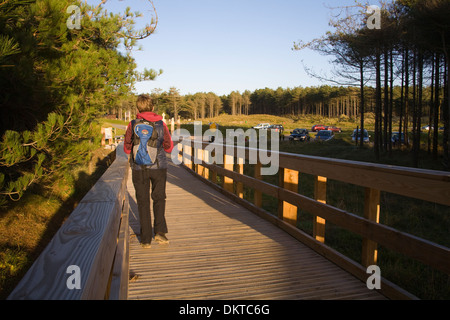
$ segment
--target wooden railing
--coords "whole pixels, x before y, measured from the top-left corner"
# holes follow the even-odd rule
[[[36,299],[67,300],[90,299],[126,299],[128,292],[128,241],[129,237],[128,216],[129,204],[126,186],[129,167],[127,155],[123,151],[123,146],[121,143],[116,150],[116,159],[103,175],[81,201],[17,286],[7,299]]]
[[[262,181],[260,160],[252,159],[254,170],[254,177],[243,174],[245,165],[249,165],[249,154],[258,154],[254,149],[240,147],[222,148],[224,156],[222,164],[211,163],[214,146],[208,143],[184,139],[178,144],[179,160],[188,168],[195,172],[204,181],[257,214],[277,225],[305,244],[365,282],[368,278],[367,267],[377,263],[377,247],[381,245],[410,257],[443,272],[450,274],[450,249],[446,247],[397,230],[379,223],[380,205],[380,191],[387,192],[450,206],[450,173],[326,158],[278,152],[280,182],[278,186]],[[364,217],[334,207],[326,203],[327,185],[328,178],[360,186],[365,187]],[[326,221],[362,236],[362,262],[358,263],[324,244],[325,240],[325,225]],[[398,299],[416,299],[413,295],[387,280],[383,278],[381,292],[388,297]],[[299,172],[310,174],[315,177],[314,199],[298,194]],[[313,237],[296,227],[298,214],[297,209],[301,209],[313,215]],[[262,193],[279,199],[278,217],[262,209]],[[243,185],[254,190],[253,203],[243,199]],[[217,185],[217,175],[222,175],[222,186]],[[235,159],[239,151],[243,155],[241,159]]]

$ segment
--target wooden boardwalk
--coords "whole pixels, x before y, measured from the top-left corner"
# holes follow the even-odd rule
[[[178,300],[233,299],[247,300],[254,299],[282,299],[286,300],[299,299],[385,299],[377,291],[367,289],[366,284],[357,279],[269,222],[258,217],[192,176],[186,169],[171,164],[168,172],[166,218],[168,223],[170,244],[165,245],[154,242],[149,250],[141,248],[138,240],[139,220],[131,174],[128,180],[128,189],[130,197],[130,268],[129,299],[174,299]]]

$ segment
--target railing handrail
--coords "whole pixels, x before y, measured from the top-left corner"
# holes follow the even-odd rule
[[[7,299],[58,300],[100,299],[110,298],[117,299],[126,298],[126,293],[114,283],[125,283],[121,279],[126,276],[126,286],[128,282],[128,275],[126,255],[124,241],[128,241],[127,237],[123,237],[121,233],[128,231],[128,196],[126,188],[129,167],[127,155],[123,151],[123,144],[119,144],[116,150],[116,159],[81,201],[52,239]],[[125,267],[124,274],[116,274]]]
[[[183,140],[178,149],[186,148],[182,156],[184,164],[207,180],[209,173],[204,170],[210,170],[215,174],[224,175],[223,188],[226,193],[233,195],[236,200],[259,214],[261,210],[261,193],[267,194],[277,199],[283,203],[277,217],[264,216],[329,258],[330,257],[362,279],[367,276],[361,268],[324,244],[324,226],[326,220],[363,237],[363,256],[362,266],[376,264],[377,243],[424,263],[450,275],[450,249],[446,247],[378,223],[381,190],[387,192],[438,203],[450,206],[450,173],[446,172],[369,163],[278,152],[280,170],[286,177],[283,188],[262,181],[258,172],[252,177],[244,175],[242,165],[246,161],[236,162],[239,173],[234,170],[235,163],[230,163],[230,149],[234,157],[243,156],[248,161],[250,152],[256,149],[236,146],[225,148],[218,142],[207,149],[222,148],[225,160],[223,166],[205,162],[204,149],[209,143],[187,140]],[[365,187],[366,192],[365,205],[365,218],[326,204],[326,182],[327,178]],[[298,194],[298,171],[314,175],[316,179],[314,199]],[[315,216],[313,237],[296,229],[297,207],[306,211]],[[234,194],[233,182],[255,189],[255,204],[242,199],[242,185],[240,189],[241,195]],[[403,292],[400,297],[413,297],[409,293]],[[259,171],[262,165],[258,164],[255,171]],[[401,289],[392,284],[390,288]],[[199,155],[200,145],[203,150]]]
[[[301,172],[303,173],[326,176],[331,179],[364,187],[378,188],[380,190],[409,197],[445,205],[450,206],[450,172],[444,171],[414,168],[357,161],[298,154],[277,151],[279,158],[279,164],[280,168],[287,168],[296,170],[297,164],[308,164],[308,166],[302,165]],[[234,156],[238,155],[239,150],[245,151],[245,159],[249,161],[249,153],[254,150],[257,155],[258,149],[234,145]],[[226,144],[191,141],[195,145],[201,145],[204,147],[209,145],[224,146],[230,146]],[[409,179],[402,189],[396,182],[397,178]],[[356,170],[364,170],[367,176],[361,178]],[[335,169],[345,169],[350,168],[352,174],[347,174],[341,170]],[[183,144],[187,144],[190,140],[183,139]],[[318,174],[319,169],[322,172],[326,170],[326,174]],[[267,151],[269,155],[274,151]],[[437,190],[440,192],[433,192]]]

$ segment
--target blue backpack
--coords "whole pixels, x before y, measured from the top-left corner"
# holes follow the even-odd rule
[[[157,144],[158,134],[155,128],[155,123],[142,119],[136,119],[138,120],[133,120],[132,124],[134,136],[133,143],[133,157],[134,163],[138,165],[151,166],[157,164],[157,160],[158,148]]]

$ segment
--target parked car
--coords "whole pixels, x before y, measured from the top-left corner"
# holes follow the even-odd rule
[[[306,141],[310,141],[310,138],[308,130],[306,129],[297,128],[292,131],[289,137],[289,140],[292,141],[302,141],[302,142]]]
[[[328,130],[325,128],[328,128],[324,125],[319,124],[317,125],[312,126],[311,131],[314,132],[322,130]]]
[[[406,142],[404,132],[401,133],[401,139],[399,133],[400,132],[392,132],[391,139],[392,142],[394,146],[398,144],[398,143],[403,144],[407,143]]]
[[[425,125],[427,126],[423,126],[422,125],[421,130],[429,131],[430,129],[433,130],[434,129],[433,126]]]
[[[335,126],[328,126],[327,125],[326,130],[331,130],[331,131],[340,133],[342,132],[341,128],[339,128]]]
[[[315,139],[315,141],[326,141],[330,140],[334,138],[334,134],[333,131],[329,130],[321,130],[316,134]]]
[[[253,127],[253,129],[263,129],[265,130],[269,128],[270,126],[270,124],[268,123],[262,123],[258,124],[259,125]]]
[[[272,130],[279,132],[281,136],[284,132],[284,126],[280,124],[276,124],[274,125],[269,126],[269,129]]]
[[[361,129],[355,129],[352,134],[351,136],[353,141],[359,140],[361,137]],[[364,143],[369,143],[370,141],[370,137],[366,129],[364,129],[363,135],[363,139]]]

